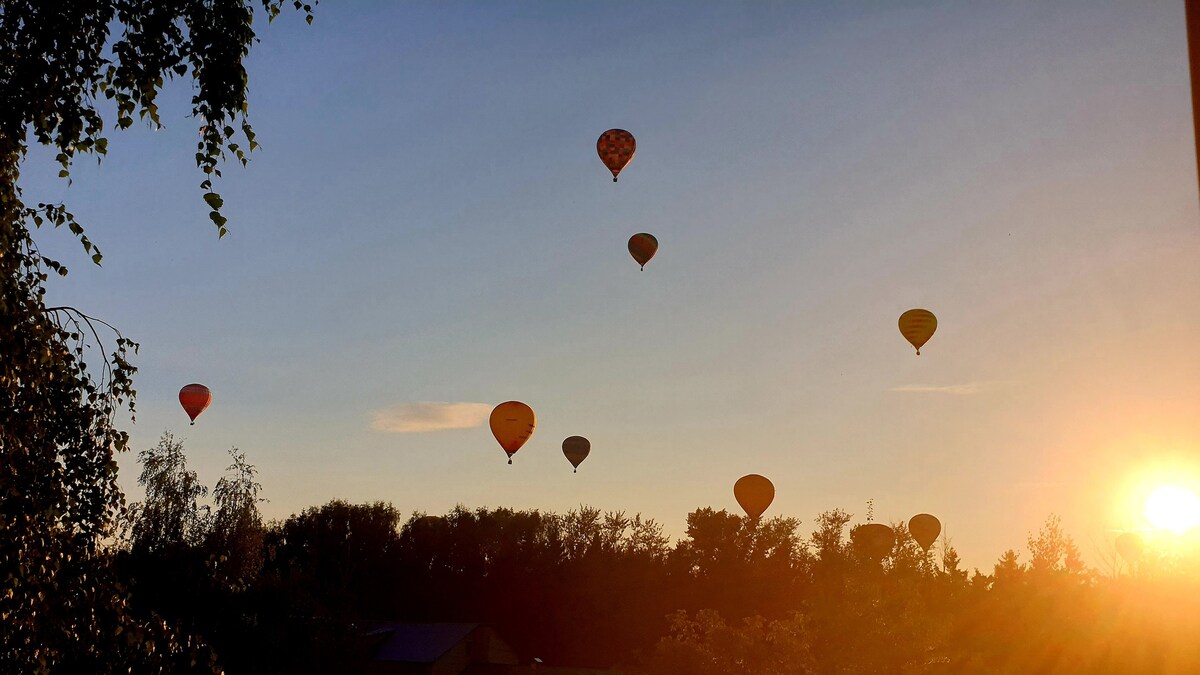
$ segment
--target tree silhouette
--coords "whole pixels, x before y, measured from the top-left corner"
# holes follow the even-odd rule
[[[133,410],[135,368],[127,359],[138,346],[106,323],[72,307],[47,307],[44,294],[51,274],[67,275],[67,266],[42,255],[31,232],[43,226],[67,227],[97,266],[103,255],[64,204],[27,201],[19,182],[30,144],[46,146],[55,153],[60,177],[69,179],[74,161],[83,156],[103,157],[107,151],[106,123],[128,129],[137,117],[159,124],[157,95],[169,78],[188,77],[196,87],[191,109],[201,128],[195,161],[204,175],[201,186],[219,235],[226,232],[221,197],[211,189],[226,153],[243,162],[256,141],[245,116],[247,76],[242,63],[256,37],[252,27],[256,6],[268,17],[280,13],[284,0],[183,1],[166,3],[153,0],[81,0],[74,2],[6,0],[0,10],[0,53],[5,55],[0,101],[0,355],[0,612],[0,671],[29,673],[212,669],[211,657],[161,623],[131,616],[124,593],[116,584],[101,549],[122,504],[113,453],[124,450],[129,437],[114,424],[118,410]],[[102,356],[86,358],[88,346]]]
[[[142,469],[138,482],[146,491],[145,501],[131,505],[130,547],[135,554],[158,553],[199,544],[208,535],[210,510],[199,501],[208,495],[208,488],[200,482],[196,473],[188,470],[183,444],[169,433],[164,433],[157,445],[138,454]]]

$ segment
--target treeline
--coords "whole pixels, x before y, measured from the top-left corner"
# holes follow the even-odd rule
[[[894,525],[897,543],[881,561],[861,554],[852,543],[851,515],[837,509],[820,514],[806,535],[795,518],[752,519],[705,507],[688,514],[686,536],[673,544],[654,520],[584,507],[564,513],[459,507],[445,515],[403,515],[390,505],[335,501],[265,525],[254,468],[235,450],[228,475],[209,493],[187,466],[182,445],[166,434],[157,447],[141,453],[146,500],[131,507],[114,556],[137,612],[154,616],[210,647],[228,673],[350,673],[364,666],[369,654],[363,630],[373,620],[489,622],[526,661],[538,656],[548,665],[610,667],[633,673],[863,673],[1200,672],[1200,585],[1194,560],[1147,560],[1136,575],[1104,576],[1084,566],[1074,543],[1053,517],[1027,539],[1028,563],[1014,549],[1004,553],[989,573],[962,570],[953,547],[944,542],[939,557],[924,553],[900,522]]]

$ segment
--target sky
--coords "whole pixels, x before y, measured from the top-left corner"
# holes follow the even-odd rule
[[[38,245],[72,269],[68,278],[51,282],[49,300],[104,318],[139,343],[134,451],[151,447],[168,429],[184,441],[191,467],[212,486],[237,446],[258,466],[271,519],[334,499],[391,501],[403,512],[443,513],[456,505],[568,510],[582,504],[650,516],[681,537],[687,513],[703,505],[738,511],[731,485],[745,473],[762,473],[778,492],[767,514],[796,516],[807,533],[818,513],[833,508],[891,523],[923,511],[938,515],[967,566],[985,569],[1054,513],[1093,561],[1108,553],[1116,531],[1144,527],[1139,500],[1162,479],[1200,488],[1200,227],[1182,4],[1087,2],[708,3],[663,2],[321,3],[311,27],[298,14],[256,24],[262,40],[249,57],[250,113],[262,146],[246,168],[229,163],[219,184],[231,233],[219,242],[199,190],[189,83],[170,82],[161,102],[164,130],[113,131],[104,163],[79,163],[70,185],[57,178],[48,152],[34,151],[22,174],[28,201],[66,201],[106,256],[97,269],[66,231],[40,231]],[[515,398],[537,411],[537,430],[510,467],[483,420],[493,405]],[[594,152],[596,137],[614,126],[637,136],[638,153],[615,185]],[[940,326],[918,358],[896,329],[897,316],[915,306],[934,311]],[[191,381],[210,386],[214,403],[191,427],[175,397]],[[625,243],[637,231],[658,237],[658,255],[640,272]],[[593,452],[574,475],[559,446],[571,434],[589,437]],[[128,499],[138,499],[136,453],[119,458]]]

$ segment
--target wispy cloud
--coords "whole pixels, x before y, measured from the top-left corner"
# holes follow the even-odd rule
[[[485,403],[455,402],[418,402],[401,404],[371,411],[371,426],[373,430],[392,433],[420,433],[480,426],[488,419],[493,406]]]
[[[1000,383],[995,381],[982,381],[962,384],[946,385],[925,385],[913,384],[894,386],[888,391],[904,393],[928,393],[958,395],[970,395],[979,393],[987,389],[993,388]]]

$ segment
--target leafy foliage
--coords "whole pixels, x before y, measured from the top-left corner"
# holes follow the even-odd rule
[[[230,585],[242,585],[250,583],[256,576],[261,565],[264,528],[258,504],[266,500],[259,497],[262,486],[256,481],[257,469],[247,461],[245,453],[233,447],[230,452],[233,463],[227,467],[227,475],[220,479],[213,490],[215,508],[206,540],[206,547],[216,558],[216,566],[221,580]]]
[[[817,672],[810,653],[809,641],[811,633],[802,614],[794,614],[788,618],[769,622],[759,615],[744,619],[741,626],[731,626],[714,610],[701,610],[692,617],[682,611],[672,614],[670,634],[659,642],[653,657],[646,666],[646,673],[675,673],[679,675],[800,675]]]
[[[1084,565],[1078,549],[1071,538],[1063,532],[1060,517],[1051,514],[1047,519],[1036,537],[1031,534],[1026,541],[1031,556],[1029,569],[1031,573],[1070,573],[1077,574],[1083,571]]]
[[[38,143],[56,148],[61,177],[68,178],[72,164],[80,155],[106,155],[108,142],[99,102],[107,99],[115,108],[115,126],[121,130],[133,126],[135,116],[161,126],[157,97],[168,79],[188,76],[195,84],[191,113],[200,123],[195,163],[206,177],[200,182],[220,237],[226,233],[221,197],[213,191],[213,177],[221,177],[220,164],[229,154],[244,165],[258,144],[247,114],[247,74],[242,64],[257,36],[252,27],[256,4],[273,20],[287,3],[304,12],[311,24],[313,6],[300,0],[234,0],[223,2],[189,0],[167,3],[154,0],[92,0],[87,2],[55,3],[24,0],[5,3],[0,20],[0,42],[14,58],[6,73],[5,86],[0,96],[0,135],[6,155],[3,160],[15,169],[26,154],[28,134]],[[44,217],[56,226],[68,225],[99,264],[100,256],[73,217],[59,205],[39,204],[37,208],[18,211],[40,226]]]
[[[199,481],[196,473],[187,470],[183,445],[169,433],[165,433],[156,446],[138,454],[143,468],[137,483],[146,489],[146,502],[132,505],[131,545],[134,553],[152,553],[180,547],[193,546],[202,541],[208,529],[209,510],[200,504],[200,500],[206,496],[208,491]]]
[[[391,504],[334,501],[263,527],[254,507],[259,489],[244,454],[234,450],[234,462],[213,495],[235,513],[250,510],[248,517],[207,519],[211,532],[174,553],[129,554],[128,574],[140,603],[211,641],[232,671],[248,673],[364,673],[372,652],[364,637],[374,620],[489,622],[526,662],[537,656],[549,665],[614,666],[637,673],[862,673],[1191,672],[1200,662],[1192,637],[1200,625],[1200,602],[1182,603],[1175,597],[1200,597],[1193,578],[1104,579],[1068,561],[1075,546],[1054,516],[1026,542],[1030,555],[1056,562],[1043,572],[1022,564],[1016,550],[1004,553],[991,576],[959,570],[957,551],[943,538],[941,553],[922,551],[902,523],[892,524],[896,543],[882,560],[861,556],[850,541],[852,515],[838,509],[821,513],[805,538],[796,518],[751,519],[705,507],[688,514],[686,537],[672,544],[653,520],[583,506],[565,513],[458,507],[440,517],[417,512],[405,520]],[[261,558],[245,559],[247,574],[240,585],[230,585],[215,561],[238,550],[232,532],[259,528]],[[186,490],[159,492],[198,512]],[[172,461],[175,485],[188,483],[186,464]]]
[[[242,63],[256,37],[251,24],[257,10],[271,19],[282,11],[284,0],[82,0],[78,2],[6,0],[0,7],[0,198],[0,373],[0,671],[39,673],[54,671],[93,672],[215,668],[207,651],[155,617],[134,618],[99,549],[124,501],[116,483],[115,453],[124,449],[129,438],[113,422],[119,408],[134,412],[133,366],[127,359],[138,346],[103,322],[72,307],[47,307],[43,299],[50,274],[67,275],[66,266],[41,254],[30,232],[45,225],[70,229],[94,264],[101,264],[102,253],[64,204],[26,202],[18,179],[31,142],[52,148],[64,179],[80,156],[104,157],[108,148],[106,113],[117,129],[130,128],[135,116],[159,125],[158,93],[169,79],[186,76],[196,87],[191,111],[201,126],[195,161],[204,176],[201,186],[220,237],[228,231],[212,181],[227,154],[244,163],[256,143],[246,116],[246,75]],[[312,20],[310,5],[291,2]],[[88,358],[89,346],[102,356]]]

